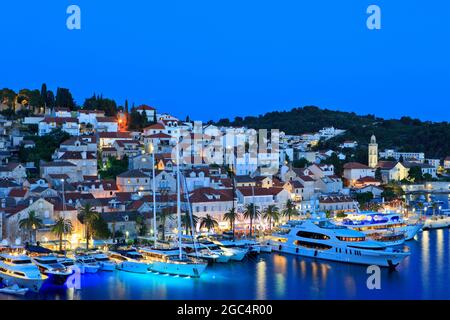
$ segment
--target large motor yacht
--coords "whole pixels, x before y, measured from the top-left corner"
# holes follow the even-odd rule
[[[377,234],[389,231],[399,233],[403,233],[406,241],[413,239],[415,235],[419,232],[424,225],[422,221],[419,220],[415,221],[409,221],[403,218],[401,214],[394,213],[364,212],[357,213],[348,213],[346,217],[341,221],[337,221],[336,223],[364,233],[370,238],[370,234]]]
[[[68,268],[59,262],[57,256],[53,254],[51,250],[42,247],[36,246],[27,246],[26,249],[28,254],[32,261],[39,269],[42,274],[48,276],[49,280],[59,285],[63,285],[66,281],[74,272],[74,271]]]
[[[47,279],[47,275],[42,275],[39,269],[31,260],[28,256],[22,255],[18,255],[0,254],[0,280],[8,286],[17,285],[22,288],[27,288],[31,291],[35,292],[39,291],[43,283]]]
[[[321,259],[344,262],[394,268],[404,259],[409,256],[409,253],[389,248],[382,243],[371,240],[367,240],[365,233],[350,229],[344,226],[339,226],[326,219],[311,219],[303,221],[292,221],[281,227],[279,233],[274,233],[269,241],[274,251]]]
[[[116,269],[128,272],[137,273],[147,273],[151,271],[151,264],[146,261],[142,255],[134,249],[119,249],[112,251],[108,251],[107,254],[112,262],[116,263]]]

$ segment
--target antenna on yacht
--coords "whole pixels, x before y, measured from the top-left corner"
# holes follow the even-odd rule
[[[179,150],[179,142],[178,140],[176,147],[176,153],[177,173],[177,220],[178,236],[179,256],[180,261],[182,258],[181,236],[181,212],[180,207],[181,203],[180,192],[180,171]]]

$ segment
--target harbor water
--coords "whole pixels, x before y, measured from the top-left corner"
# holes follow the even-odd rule
[[[367,286],[367,266],[354,265],[279,254],[262,254],[254,258],[247,258],[242,262],[233,262],[226,264],[217,264],[210,266],[200,279],[185,278],[156,274],[136,274],[119,271],[81,275],[80,289],[53,286],[45,284],[39,294],[29,294],[24,298],[19,298],[0,294],[0,299],[64,299],[85,300],[126,299],[174,299],[178,300],[193,299],[404,299],[450,299],[450,229],[440,229],[420,232],[415,239],[405,244],[412,255],[402,262],[394,272],[381,268],[381,290],[369,290]]]

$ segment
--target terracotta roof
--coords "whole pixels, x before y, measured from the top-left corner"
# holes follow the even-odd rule
[[[368,166],[357,162],[349,162],[344,164],[344,169],[371,169]]]
[[[379,161],[377,165],[377,167],[381,169],[382,170],[390,170],[396,166],[398,162],[392,161]]]
[[[306,175],[302,175],[298,176],[298,178],[305,182],[312,182],[316,181],[311,177]]]
[[[294,180],[290,182],[292,186],[296,189],[300,189],[305,187],[304,186],[301,182],[297,180]]]
[[[154,124],[149,126],[143,129],[144,131],[147,130],[164,130],[165,128],[166,127],[162,124],[160,123],[156,123]]]
[[[99,133],[98,134],[99,138],[123,139],[127,139],[127,138],[131,139],[131,136],[130,132],[101,132]]]
[[[366,176],[367,177],[363,177],[357,180],[357,182],[364,183],[372,183],[379,182],[378,180],[372,177]]]
[[[12,189],[9,194],[10,198],[11,197],[17,198],[15,197],[21,198],[25,197],[28,191],[29,190],[21,188],[19,189]]]
[[[21,163],[8,163],[8,164],[4,166],[0,166],[0,172],[11,172],[17,168],[20,164]]]
[[[253,187],[255,188],[249,187],[237,187],[237,190],[242,193],[242,195],[246,197],[253,196],[267,196],[269,195],[273,196],[278,195],[278,194],[285,189],[281,188],[277,188],[273,187],[271,188]]]
[[[89,193],[73,192],[66,192],[65,195],[65,199],[66,201],[73,200],[71,201],[82,200],[88,200],[95,199],[93,195]]]
[[[163,133],[157,133],[155,134],[154,134],[146,136],[147,138],[154,139],[171,139],[172,137],[173,136]]]
[[[41,167],[76,167],[76,165],[70,162],[66,161],[52,161],[41,165]]]
[[[190,193],[189,198],[191,203],[214,202],[233,201],[233,191],[229,189],[223,189],[203,188],[199,188]]]
[[[71,151],[67,151],[63,153],[59,159],[68,160],[83,160],[83,153],[81,152]],[[86,159],[89,160],[94,160],[97,158],[95,153],[93,152],[86,152]]]
[[[147,105],[141,105],[137,107],[136,110],[156,110],[155,108]]]
[[[77,118],[67,117],[46,117],[40,122],[52,123],[56,123],[61,124],[69,122],[72,123],[78,123],[78,119]]]

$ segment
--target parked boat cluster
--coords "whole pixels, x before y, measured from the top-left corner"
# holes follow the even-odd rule
[[[416,234],[426,227],[424,220],[419,218],[405,219],[402,215],[394,213],[360,212],[347,215],[345,218],[331,220],[320,214],[314,215],[306,219],[292,220],[280,226],[269,236],[259,241],[248,239],[235,239],[227,235],[203,237],[183,237],[182,242],[172,243],[155,242],[154,246],[143,246],[123,247],[113,246],[99,250],[78,250],[62,255],[40,246],[12,247],[0,248],[0,278],[4,286],[0,292],[12,294],[24,294],[28,291],[38,292],[46,280],[61,287],[75,273],[82,274],[119,271],[143,274],[152,273],[195,278],[199,278],[211,263],[230,263],[242,261],[248,256],[264,253],[276,252],[334,261],[394,268],[411,254],[403,248],[404,242],[413,239]]]

